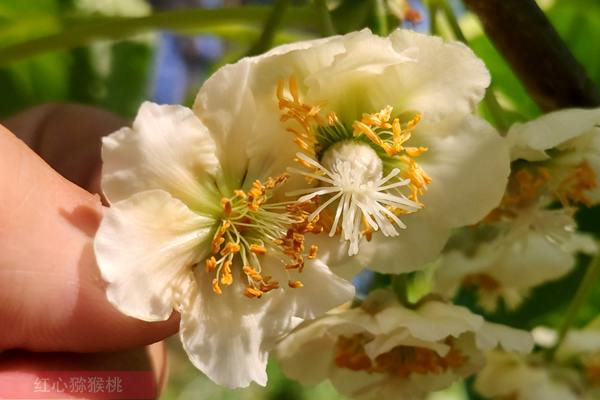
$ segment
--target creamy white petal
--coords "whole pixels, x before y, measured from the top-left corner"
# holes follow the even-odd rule
[[[181,106],[171,105],[161,105],[145,102],[140,108],[132,128],[124,128],[108,136],[103,138],[102,155],[103,160],[102,183],[103,190],[110,202],[120,201],[138,192],[155,189],[165,190],[192,207],[202,205],[201,201],[207,197],[212,177],[219,169],[218,161],[215,156],[215,144],[209,135],[207,129],[191,110]]]
[[[133,317],[150,321],[167,319],[171,313],[174,302],[180,293],[179,284],[183,285],[191,268],[205,253],[206,241],[210,239],[211,227],[214,221],[194,213],[179,200],[159,189],[136,194],[127,199],[115,203],[106,210],[95,239],[94,244],[96,259],[103,278],[108,283],[107,296],[110,302],[122,312]]]
[[[403,216],[402,221],[406,224],[407,228],[399,231],[398,236],[388,237],[376,234],[371,241],[362,240],[360,245],[359,252],[355,257],[366,267],[372,270],[384,273],[404,273],[419,270],[425,267],[427,263],[435,260],[439,255],[450,235],[450,228],[437,214],[433,209],[426,208],[411,215]],[[345,261],[341,259],[341,265],[346,266]],[[331,265],[338,265],[332,261]],[[337,267],[333,267],[334,272]],[[347,262],[355,262],[351,260]]]
[[[491,350],[500,347],[507,352],[529,353],[533,349],[534,343],[532,335],[529,332],[509,327],[504,325],[487,322],[485,322],[481,328],[476,332],[476,339],[477,347],[483,350]]]
[[[291,321],[284,315],[272,311],[275,304],[273,296],[260,299],[249,299],[243,295],[244,285],[234,271],[234,285],[224,288],[222,295],[214,294],[211,285],[211,277],[199,269],[195,275],[196,285],[189,295],[188,300],[180,310],[181,316],[180,337],[185,350],[193,364],[217,384],[231,388],[246,387],[253,381],[263,386],[267,383],[266,365],[269,351],[277,339],[286,329],[290,329]]]
[[[546,151],[580,135],[590,130],[595,126],[600,125],[600,109],[567,109],[546,114],[541,117],[525,123],[517,123],[510,128],[507,138],[511,144],[511,157],[513,160],[518,159],[524,159],[530,161],[541,161],[549,158]]]
[[[305,384],[316,384],[328,378],[329,370],[334,367],[333,362],[335,354],[334,350],[337,337],[330,334],[324,329],[310,329],[313,327],[308,325],[305,329],[300,329],[283,339],[278,345],[276,354],[279,364],[286,376],[299,381]]]
[[[415,49],[410,54],[417,62],[402,64],[396,71],[396,79],[384,79],[376,88],[384,90],[393,99],[399,99],[400,104],[394,103],[389,104],[398,106],[402,109],[412,110],[421,112],[426,120],[437,120],[456,113],[470,113],[483,97],[490,82],[490,75],[482,61],[474,54],[470,48],[459,42],[447,42],[436,36],[426,35],[407,30],[398,29],[390,35],[390,39],[396,51],[405,51],[409,49]]]
[[[270,96],[265,99],[250,89],[257,74],[255,67],[256,59],[248,58],[220,69],[207,80],[197,95],[194,106],[194,110],[200,119],[205,123],[217,145],[216,155],[223,167],[222,176],[217,180],[222,193],[230,193],[238,188],[248,189],[256,179],[263,181],[270,176],[274,177],[287,172],[287,168],[294,165],[293,159],[298,147],[293,143],[294,136],[286,130],[279,120],[279,112],[275,97],[275,86],[271,88]],[[285,189],[291,190],[298,186],[287,183]]]
[[[284,272],[283,265],[268,257],[262,263],[264,272],[280,282],[281,289],[272,290],[259,299],[249,299],[242,294],[246,286],[238,275],[240,270],[234,270],[234,284],[229,287],[224,287],[221,295],[215,294],[212,289],[210,276],[202,271],[196,273],[198,292],[192,295],[192,303],[182,309],[181,338],[185,348],[193,363],[216,383],[232,388],[248,386],[252,381],[264,386],[267,378],[265,369],[269,351],[273,349],[277,341],[292,330],[300,321],[317,317],[334,307],[351,300],[354,294],[354,287],[348,282],[334,275],[324,264],[317,260],[310,261],[306,264],[303,272],[289,278],[299,279],[304,283],[304,287],[294,289],[288,288],[285,273],[277,273],[276,268]]]
[[[294,316],[304,319],[313,319],[342,304],[352,301],[355,293],[355,288],[350,282],[338,276],[331,271],[324,262],[319,259],[305,260],[305,266],[302,273],[296,273],[281,277],[281,284],[285,285],[288,279],[299,280],[303,283],[303,287],[295,289],[286,289],[285,297],[283,306],[290,312],[294,311]],[[281,269],[282,266],[275,264]],[[274,272],[272,275],[278,277]]]
[[[468,331],[475,331],[481,327],[484,321],[481,316],[471,313],[467,308],[439,302],[435,301],[430,301],[425,303],[416,310],[412,310],[402,307],[391,307],[384,310],[377,314],[376,318],[383,330],[388,332],[399,327],[403,327],[410,331],[411,335],[422,340],[435,341],[443,339],[449,336],[459,337],[457,336]]]
[[[425,172],[430,175],[432,181],[422,198],[426,208],[431,208],[438,219],[446,221],[452,227],[469,225],[478,222],[499,204],[505,189],[510,171],[510,162],[507,143],[492,126],[482,119],[471,115],[464,115],[446,119],[435,124],[419,124],[415,130],[413,146],[426,146],[430,150],[416,159]]]

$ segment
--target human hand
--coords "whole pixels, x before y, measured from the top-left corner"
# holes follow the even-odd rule
[[[112,114],[86,106],[53,104],[35,108],[4,122],[0,131],[0,352],[0,380],[18,371],[32,373],[47,370],[154,370],[159,383],[166,371],[164,347],[155,345],[149,352],[144,346],[158,341],[176,332],[179,317],[175,314],[166,322],[149,323],[125,316],[107,302],[104,285],[95,262],[92,241],[102,215],[102,207],[99,192],[100,160],[100,138],[127,123]]]

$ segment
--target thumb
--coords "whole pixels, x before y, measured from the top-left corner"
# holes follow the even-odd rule
[[[102,208],[99,198],[68,181],[57,173],[8,130],[0,125],[0,259],[0,349],[16,347],[39,351],[75,351],[79,352],[113,350],[151,343],[170,335],[177,330],[178,316],[174,315],[168,322],[148,323],[124,316],[107,302],[92,249],[92,240],[101,218]]]

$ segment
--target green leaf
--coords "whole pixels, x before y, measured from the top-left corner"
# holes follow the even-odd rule
[[[238,26],[252,26],[258,29],[270,11],[270,7],[260,6],[246,6],[210,9],[191,9],[162,12],[143,17],[77,17],[65,18],[62,22],[63,29],[55,33],[10,45],[0,49],[0,66],[41,53],[55,50],[68,49],[84,45],[98,39],[120,40],[142,32],[159,29],[170,29],[182,32],[224,34]],[[312,29],[316,31],[316,19],[313,9],[309,7],[290,7],[285,16],[282,25],[294,29]]]

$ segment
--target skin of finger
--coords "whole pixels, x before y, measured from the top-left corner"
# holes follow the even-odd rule
[[[30,377],[29,382],[38,377],[43,377],[46,371],[63,371],[75,373],[80,372],[99,371],[109,372],[117,377],[119,371],[143,371],[152,372],[147,383],[153,389],[155,394],[154,398],[158,398],[164,388],[168,372],[166,347],[163,341],[152,345],[115,352],[89,353],[34,353],[21,350],[13,350],[0,353],[0,388],[3,382],[20,381],[24,380],[24,376]],[[84,395],[78,398],[89,398]]]
[[[65,103],[48,103],[33,108],[5,120],[2,124],[25,143],[58,173],[70,181],[92,193],[101,193],[100,186],[101,154],[101,138],[127,124],[126,120],[110,112],[97,108],[85,105]]]
[[[105,296],[105,285],[100,277],[92,249],[93,236],[101,219],[102,209],[99,198],[68,181],[53,170],[21,141],[4,128],[0,128],[0,187],[2,191],[0,198],[0,332],[0,349],[21,348],[38,351],[68,351],[85,352],[123,349],[138,345],[153,343],[174,333],[178,325],[178,316],[174,315],[167,322],[149,323],[124,316],[108,303]]]

